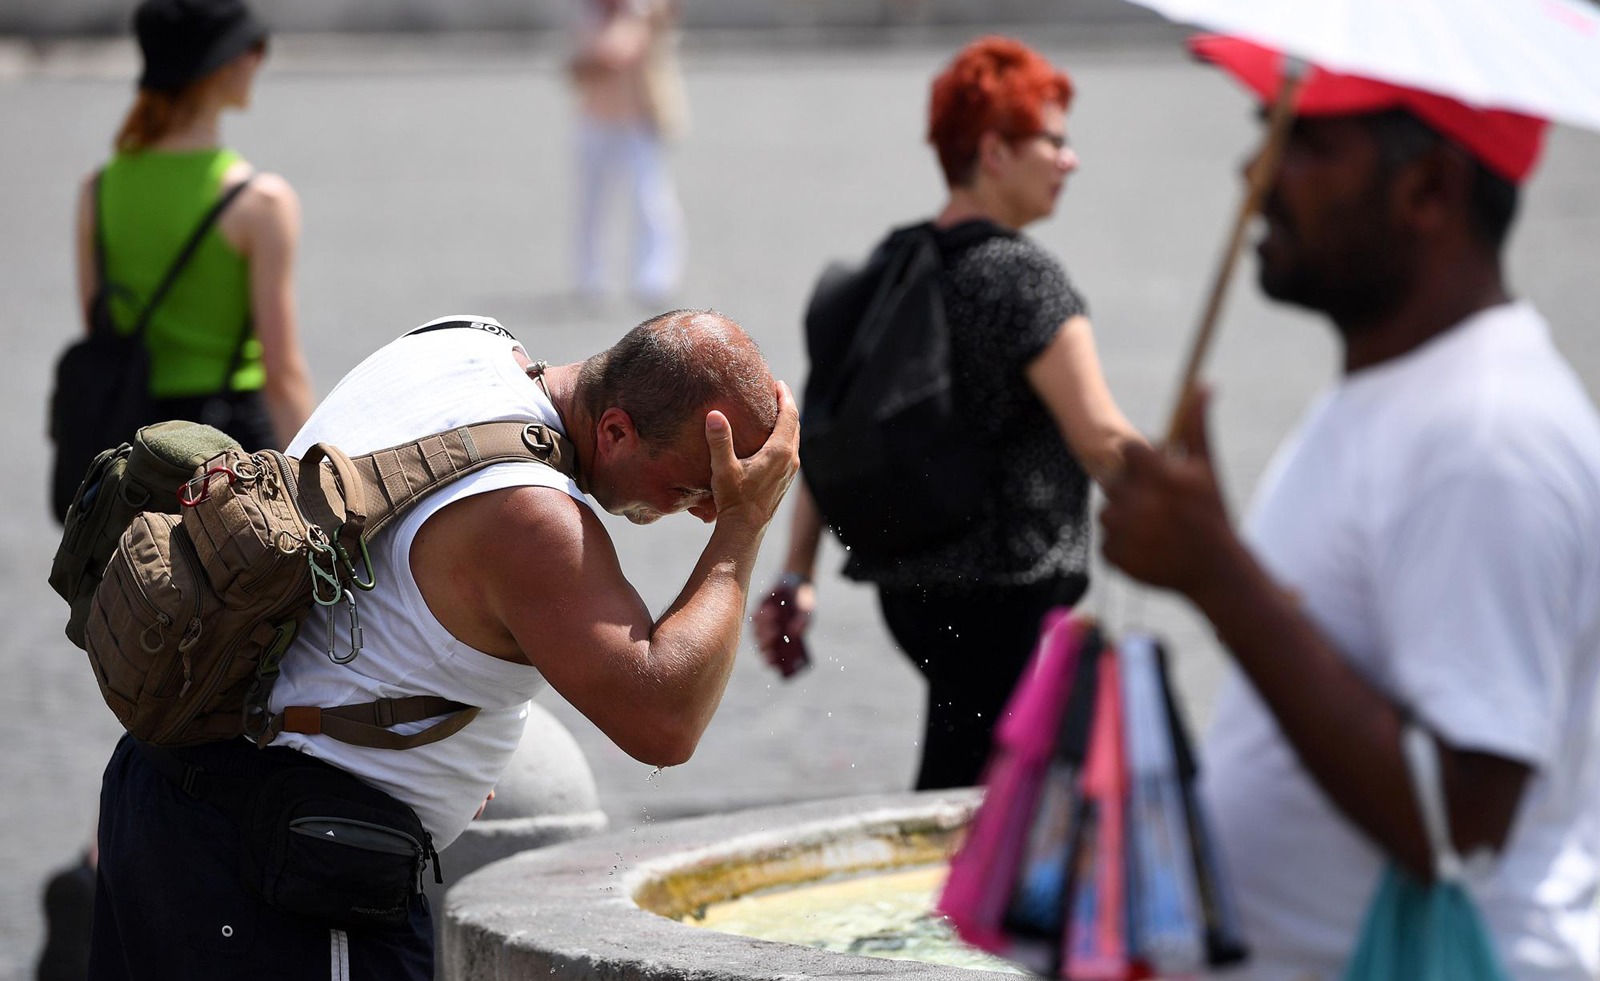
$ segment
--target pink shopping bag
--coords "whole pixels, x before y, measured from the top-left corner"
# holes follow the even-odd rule
[[[1078,981],[1128,981],[1148,975],[1130,960],[1127,927],[1126,808],[1128,779],[1119,664],[1114,650],[1106,648],[1100,656],[1098,692],[1083,781],[1087,816],[1078,831],[1072,902],[1065,934],[1062,976]]]
[[[1005,957],[1013,953],[1014,939],[1006,930],[1005,919],[1048,765],[1052,757],[1080,651],[1092,628],[1064,607],[1047,613],[1033,657],[1006,706],[1006,714],[996,729],[995,748],[984,772],[985,797],[956,856],[935,909],[950,919],[958,935],[969,944]]]

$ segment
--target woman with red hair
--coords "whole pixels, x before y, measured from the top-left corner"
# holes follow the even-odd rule
[[[1067,140],[1065,118],[1072,95],[1071,80],[1036,52],[1012,38],[984,37],[964,48],[933,82],[928,133],[947,183],[948,198],[934,220],[894,231],[879,247],[879,255],[931,230],[944,263],[938,284],[949,329],[955,402],[970,407],[973,435],[998,450],[985,501],[960,531],[907,553],[874,556],[853,548],[843,574],[878,585],[885,621],[900,646],[929,683],[918,790],[975,784],[988,753],[993,727],[1031,652],[1044,611],[1077,602],[1088,585],[1090,479],[1105,481],[1119,470],[1124,443],[1140,438],[1115,404],[1103,378],[1085,305],[1054,258],[1021,230],[1048,215],[1079,160]],[[803,633],[816,602],[811,579],[824,516],[804,483],[798,488],[785,573],[756,613],[755,628],[761,647],[774,661],[781,636]],[[829,368],[813,362],[813,375]]]

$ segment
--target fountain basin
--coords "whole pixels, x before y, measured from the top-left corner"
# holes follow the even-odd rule
[[[634,831],[608,833],[520,854],[477,870],[452,889],[445,904],[442,959],[446,981],[581,981],[726,981],[883,976],[902,981],[942,979],[1016,981],[1016,975],[848,954],[700,929],[678,920],[712,904],[778,886],[797,885],[839,876],[923,865],[948,857],[978,803],[977,791],[962,791],[842,798],[638,826]]]

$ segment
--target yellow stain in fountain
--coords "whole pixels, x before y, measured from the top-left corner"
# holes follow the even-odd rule
[[[823,880],[797,886],[772,888],[706,906],[702,917],[684,917],[686,923],[722,932],[868,956],[921,961],[955,967],[1018,972],[1014,966],[960,942],[943,919],[932,912],[932,906],[948,872],[948,865],[941,863],[870,874]]]

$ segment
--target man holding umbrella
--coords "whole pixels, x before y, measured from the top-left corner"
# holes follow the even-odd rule
[[[1205,750],[1204,790],[1235,878],[1254,954],[1247,976],[1275,981],[1339,979],[1386,859],[1426,879],[1435,866],[1401,746],[1406,726],[1421,725],[1436,743],[1451,840],[1461,854],[1495,853],[1469,865],[1468,882],[1508,973],[1520,981],[1600,977],[1600,747],[1595,697],[1600,680],[1600,418],[1531,303],[1513,298],[1502,272],[1502,246],[1547,127],[1534,117],[1478,108],[1426,91],[1313,69],[1302,83],[1280,165],[1264,191],[1258,277],[1269,297],[1324,313],[1340,334],[1344,375],[1317,401],[1272,465],[1242,535],[1231,528],[1207,447],[1204,394],[1190,397],[1166,452],[1133,446],[1102,515],[1105,556],[1136,579],[1181,592],[1208,618],[1235,661]],[[1278,91],[1281,57],[1237,38],[1199,39],[1194,47],[1265,98]]]

